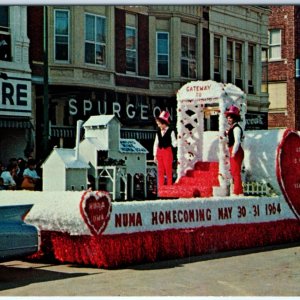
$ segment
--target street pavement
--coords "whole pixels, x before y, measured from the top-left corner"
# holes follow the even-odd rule
[[[140,265],[130,266],[117,269],[100,269],[77,265],[61,264],[50,262],[8,261],[0,263],[0,297],[5,296],[96,296],[100,297],[109,296],[295,296],[300,297],[300,243],[247,250],[213,254],[177,260],[172,260]]]

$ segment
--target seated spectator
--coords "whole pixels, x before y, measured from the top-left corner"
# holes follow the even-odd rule
[[[2,172],[5,171],[5,167],[2,162],[1,160],[0,163],[0,176]]]
[[[14,158],[10,158],[9,160],[9,164],[15,165],[15,171],[12,175],[13,178],[16,183],[17,187],[19,186],[18,175],[19,177],[20,170],[19,165],[17,159],[13,157]]]
[[[29,159],[27,163],[27,168],[24,170],[23,175],[23,180],[21,186],[22,189],[29,190],[35,190],[35,187],[37,183],[40,179],[40,175],[39,177],[36,171],[36,163],[34,159]]]
[[[4,181],[2,177],[0,177],[0,190],[6,190],[6,187],[4,185]]]
[[[23,179],[23,173],[26,167],[26,161],[22,158],[21,157],[17,159],[18,169],[17,176],[18,177],[14,178],[16,182],[17,186],[17,189],[20,189],[21,187],[21,186]]]
[[[15,189],[16,187],[16,183],[14,179],[14,178],[16,175],[17,170],[18,166],[16,164],[12,164],[12,163],[8,165],[6,170],[1,173],[1,177],[3,178],[4,184],[5,189]]]

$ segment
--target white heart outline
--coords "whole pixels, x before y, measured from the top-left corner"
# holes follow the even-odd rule
[[[111,198],[109,193],[105,191],[86,191],[83,195],[81,200],[80,203],[80,208],[81,214],[90,231],[93,235],[100,235],[106,228],[110,219],[111,214],[112,210],[112,203]],[[106,198],[108,202],[108,212],[105,218],[101,227],[97,230],[94,225],[90,222],[90,219],[86,212],[85,207],[86,209],[86,202],[90,197],[94,197],[97,202],[100,198]]]
[[[300,219],[300,212],[298,213],[297,209],[294,207],[293,202],[290,198],[286,190],[285,184],[283,180],[282,173],[281,161],[282,151],[283,146],[286,141],[286,140],[291,134],[295,134],[296,135],[300,138],[300,136],[298,133],[298,132],[288,129],[287,129],[283,135],[283,138],[281,142],[278,147],[277,152],[277,164],[276,162],[277,168],[277,178],[279,185],[288,204],[295,215],[298,219],[299,221]]]

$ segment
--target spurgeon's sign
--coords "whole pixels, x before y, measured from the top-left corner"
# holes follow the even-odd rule
[[[86,119],[92,115],[100,115],[115,114],[123,125],[138,124],[152,124],[154,118],[158,116],[162,110],[166,110],[170,113],[172,122],[176,122],[176,107],[177,103],[175,97],[166,98],[160,97],[151,97],[132,95],[128,94],[128,95],[117,93],[112,93],[108,94],[99,92],[93,100],[88,95],[80,94],[75,97],[71,97],[68,102],[69,115],[81,119]]]

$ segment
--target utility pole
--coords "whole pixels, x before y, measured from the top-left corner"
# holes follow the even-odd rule
[[[44,58],[43,56],[44,64],[44,69],[43,71],[44,75],[43,79],[44,87],[43,108],[44,123],[43,132],[43,142],[42,140],[43,147],[42,152],[43,150],[42,157],[44,160],[47,156],[48,154],[49,142],[49,107],[48,86],[48,33],[48,11],[47,6],[44,6],[44,24],[43,29],[44,33],[43,40],[43,50]]]

